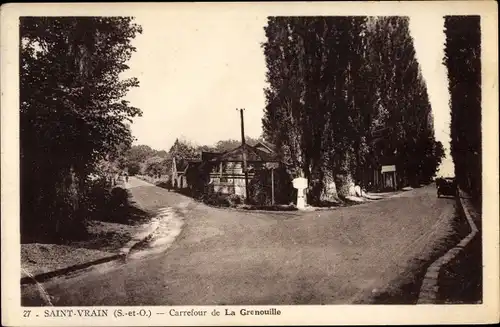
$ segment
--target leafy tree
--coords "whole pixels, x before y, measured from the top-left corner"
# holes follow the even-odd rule
[[[253,178],[250,180],[248,185],[249,189],[249,195],[251,202],[259,204],[268,205],[272,205],[272,183],[274,183],[274,204],[290,204],[296,197],[296,191],[293,187],[291,180],[286,170],[282,168],[274,169],[273,176],[269,169],[263,169],[257,170]]]
[[[126,169],[129,175],[132,176],[133,176],[139,173],[141,169],[141,165],[139,163],[135,162],[128,162],[126,166]]]
[[[156,156],[160,157],[161,158],[166,158],[168,155],[167,151],[163,150],[160,150],[156,152]]]
[[[146,161],[149,158],[157,154],[157,151],[151,148],[150,146],[146,145],[134,145],[126,152],[124,156],[126,157],[128,161],[133,161],[141,163]]]
[[[191,159],[198,158],[199,154],[194,144],[186,140],[182,140],[176,139],[176,140],[170,149],[168,153],[171,155],[176,157],[176,159]]]
[[[218,141],[215,145],[214,150],[217,152],[225,152],[233,149],[241,145],[241,141],[236,140],[232,139],[228,139],[230,140],[224,140]]]
[[[429,182],[435,175],[445,155],[444,147],[440,141],[435,141],[433,137],[429,137],[429,139],[422,143],[424,144],[422,151],[423,155],[420,170],[421,182]]]
[[[77,228],[83,217],[82,202],[89,175],[95,171],[100,162],[118,151],[120,145],[130,146],[132,139],[127,122],[142,112],[123,99],[129,89],[138,86],[138,79],[132,78],[123,80],[119,78],[120,73],[128,69],[127,63],[135,49],[130,42],[142,29],[127,17],[22,17],[20,25],[20,125],[22,220],[24,226],[45,226],[45,232],[64,236]]]

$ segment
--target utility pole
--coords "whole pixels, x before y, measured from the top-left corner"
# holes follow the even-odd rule
[[[244,127],[244,116],[243,112],[245,109],[243,108],[241,109],[236,109],[240,111],[241,127],[241,135],[243,150],[243,169],[245,181],[245,202],[248,203],[249,199],[248,181],[247,162],[247,156],[245,144],[246,144],[245,138]]]
[[[275,167],[271,168],[271,204],[274,205],[274,168]]]
[[[241,133],[242,145],[245,145],[246,141],[245,143],[244,126],[244,113],[243,113],[245,109],[243,108],[244,109],[239,109],[240,113],[241,125]]]

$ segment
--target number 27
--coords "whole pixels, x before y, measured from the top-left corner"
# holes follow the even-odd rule
[[[31,312],[31,310],[24,310],[23,313],[23,317],[29,317]]]

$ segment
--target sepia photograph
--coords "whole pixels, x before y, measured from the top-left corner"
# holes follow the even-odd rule
[[[443,14],[442,10],[397,14],[336,14],[332,11],[286,15],[263,11],[244,14],[233,5],[224,10],[188,10],[189,6],[119,15],[19,15],[18,20],[18,75],[9,79],[18,83],[18,154],[19,239],[20,279],[10,276],[9,283],[18,285],[21,309],[44,307],[38,314],[46,318],[121,316],[126,311],[111,311],[109,307],[169,306],[160,313],[170,317],[209,317],[211,310],[199,306],[218,306],[222,316],[282,316],[282,305],[484,305],[485,251],[483,239],[485,179],[490,179],[483,167],[489,150],[485,147],[484,69],[497,70],[483,62],[485,43],[482,14]],[[2,134],[2,182],[5,172]],[[498,174],[491,180],[498,185]]]

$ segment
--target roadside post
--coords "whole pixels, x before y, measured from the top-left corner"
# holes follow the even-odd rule
[[[293,187],[297,189],[297,208],[300,210],[306,209],[305,208],[306,203],[305,198],[305,190],[308,186],[308,181],[306,178],[300,177],[299,178],[295,178],[292,182],[293,183]]]

